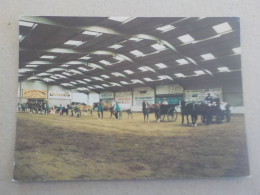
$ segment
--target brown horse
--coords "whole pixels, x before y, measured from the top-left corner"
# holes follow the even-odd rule
[[[149,122],[149,114],[151,113],[155,113],[155,117],[158,123],[159,121],[160,123],[160,106],[155,104],[153,104],[149,105],[148,103],[144,102],[142,104],[142,109],[144,116],[144,123],[146,120],[147,119],[148,124]]]
[[[103,111],[108,111],[109,109],[110,113],[110,119],[114,114],[115,116],[114,106],[111,105],[106,103],[100,102],[95,102],[93,105],[93,109],[97,108],[99,103],[101,106],[101,112],[100,110],[101,114],[101,118],[103,118]]]

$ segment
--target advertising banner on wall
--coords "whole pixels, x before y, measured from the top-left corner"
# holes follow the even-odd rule
[[[157,105],[159,101],[162,103],[163,103],[163,98],[167,98],[166,99],[168,103],[168,104],[179,105],[179,103],[182,98],[182,96],[178,96],[180,97],[156,97],[156,101],[155,101]]]
[[[59,99],[70,99],[71,97],[71,93],[68,91],[49,91],[48,94],[48,98]]]
[[[38,90],[26,89],[22,89],[22,98],[34,98],[43,99],[47,98],[47,90]]]
[[[154,97],[152,96],[146,96],[142,97],[135,97],[134,99],[136,107],[137,106],[141,106],[143,101],[145,101],[149,104],[154,104]]]
[[[102,92],[104,93],[100,93],[100,99],[109,99],[114,98],[114,94],[111,92]]]
[[[117,92],[115,95],[115,97],[116,101],[122,104],[132,105],[132,92]]]
[[[127,104],[131,105],[132,103],[132,98],[130,97],[118,97],[117,96],[116,101],[122,104]]]
[[[223,100],[222,95],[222,89],[220,88],[216,88],[214,89],[207,89],[191,90],[185,90],[185,101],[204,101],[207,96],[208,93],[210,93],[210,95],[214,98],[219,97],[221,101]]]
[[[156,94],[159,94],[157,95],[162,94],[183,94],[183,87],[177,84],[174,84],[170,85],[161,85],[156,87]]]
[[[142,106],[142,102],[145,101],[149,104],[154,104],[155,100],[154,95],[154,90],[152,88],[146,87],[140,87],[142,88],[138,88],[134,89],[134,106]]]

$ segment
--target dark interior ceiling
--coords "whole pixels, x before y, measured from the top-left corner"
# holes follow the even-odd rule
[[[77,90],[86,93],[93,91],[98,93],[102,91],[114,91],[129,90],[135,87],[147,86],[154,87],[158,85],[176,83],[186,87],[204,82],[219,84],[231,79],[241,79],[240,34],[239,18],[229,17],[200,18],[192,17],[187,18],[157,17],[141,17],[135,18],[115,17],[21,17],[19,27],[20,54],[19,59],[19,81],[32,80],[44,82],[50,85],[59,85],[65,88]],[[131,53],[136,49],[144,54],[138,57]],[[63,43],[70,41],[80,41],[77,46]],[[207,59],[203,59],[204,54],[214,55]],[[114,45],[119,45],[121,48],[110,48]],[[186,60],[184,64],[180,63],[179,59]],[[156,50],[152,45],[159,46]],[[89,59],[80,59],[83,57],[89,57]],[[53,56],[52,59],[44,57]]]

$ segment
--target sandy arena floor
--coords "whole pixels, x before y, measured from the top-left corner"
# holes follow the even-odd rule
[[[216,124],[205,126],[199,123],[198,127],[182,126],[180,122],[181,118],[179,114],[177,122],[163,122],[159,123],[155,122],[154,115],[151,115],[149,124],[143,122],[143,115],[140,113],[134,113],[133,119],[127,119],[125,112],[122,120],[109,119],[109,113],[106,112],[102,120],[97,119],[97,114],[95,111],[93,117],[83,115],[80,119],[69,116],[18,113],[16,141],[14,179],[19,180],[92,180],[155,178],[184,178],[205,177],[242,176],[247,175],[249,171],[248,166],[246,140],[243,116],[232,116],[230,123]]]

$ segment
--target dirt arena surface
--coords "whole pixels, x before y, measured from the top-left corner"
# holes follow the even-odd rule
[[[14,177],[15,180],[91,180],[130,179],[153,178],[183,178],[244,176],[249,174],[246,140],[243,115],[232,115],[231,123],[215,124],[205,126],[199,123],[197,127],[181,126],[181,117],[179,114],[177,122],[165,122],[157,123],[152,113],[149,124],[143,122],[143,115],[140,113],[133,113],[133,119],[128,119],[125,112],[122,120],[109,119],[110,113],[104,112],[104,119],[99,120],[95,111],[93,117],[83,115],[81,118],[77,118],[69,116],[51,115],[20,113],[17,114],[17,126]]]

